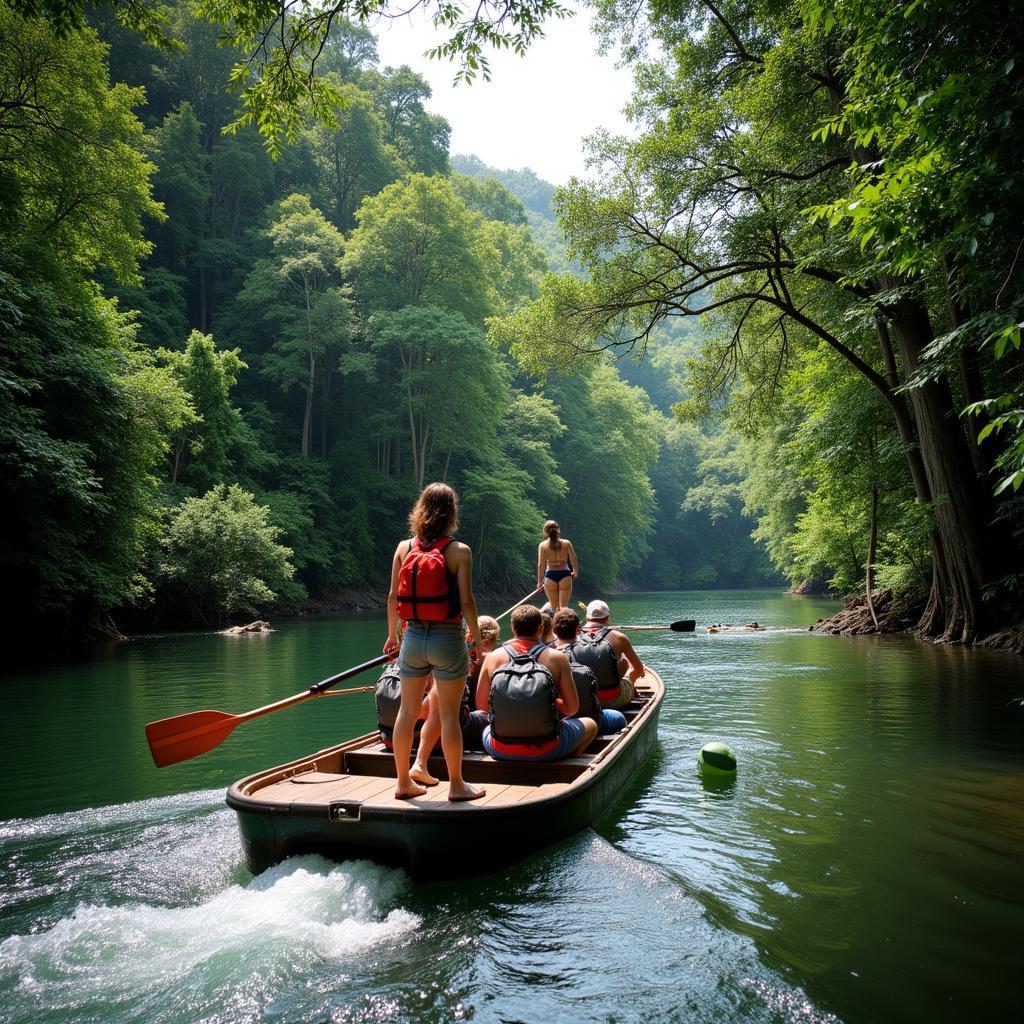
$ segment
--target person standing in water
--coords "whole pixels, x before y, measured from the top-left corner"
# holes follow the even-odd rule
[[[544,525],[545,540],[538,545],[537,587],[543,587],[553,614],[563,607],[568,607],[572,592],[573,580],[578,577],[579,563],[571,541],[561,538],[559,524],[554,520],[548,520]]]
[[[446,483],[432,483],[423,490],[409,516],[411,539],[401,540],[394,552],[388,601],[388,634],[383,653],[398,656],[401,685],[401,701],[392,736],[397,777],[396,798],[402,799],[424,795],[426,790],[409,768],[415,722],[420,714],[427,678],[433,673],[441,731],[441,744],[449,776],[449,801],[465,801],[484,796],[486,790],[466,783],[462,775],[463,745],[459,711],[470,663],[461,622],[464,617],[478,649],[484,646],[479,627],[476,602],[472,590],[472,553],[468,546],[451,538],[458,521],[457,496]],[[398,638],[399,620],[406,622],[401,642]]]

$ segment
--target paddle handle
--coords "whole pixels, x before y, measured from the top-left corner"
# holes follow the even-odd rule
[[[296,694],[292,696],[256,709],[238,716],[235,725],[258,718],[295,705],[313,697],[322,695],[336,684],[370,669],[389,661],[390,657],[383,654],[375,658],[337,674],[311,686],[308,690]]]
[[[330,689],[336,684],[370,669],[385,663],[391,659],[389,655],[383,654],[375,658],[316,683],[309,688],[309,695],[319,695]]]
[[[518,607],[523,604],[542,591],[543,587],[538,587],[533,591],[518,601],[518,602],[496,617],[496,621],[499,621],[507,616]]]

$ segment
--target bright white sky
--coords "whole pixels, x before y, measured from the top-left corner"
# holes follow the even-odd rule
[[[427,109],[448,119],[452,127],[451,153],[475,155],[489,165],[500,169],[529,167],[545,179],[557,185],[585,172],[582,140],[599,128],[632,134],[621,111],[630,98],[632,85],[630,71],[615,67],[615,57],[596,54],[597,41],[590,31],[591,11],[578,9],[574,18],[549,22],[545,38],[536,42],[522,59],[505,50],[489,52],[492,80],[452,86],[456,64],[426,58],[423,54],[444,38],[422,12],[371,26],[377,37],[381,66],[408,64],[427,79],[434,92]]]

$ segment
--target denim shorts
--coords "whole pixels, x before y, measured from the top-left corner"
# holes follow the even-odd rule
[[[621,711],[610,709],[603,709],[598,724],[598,734],[602,736],[616,734],[626,727],[627,721]]]
[[[420,677],[432,672],[436,680],[445,681],[466,678],[469,668],[469,658],[462,623],[430,623],[408,622],[404,631],[398,661],[401,678]]]

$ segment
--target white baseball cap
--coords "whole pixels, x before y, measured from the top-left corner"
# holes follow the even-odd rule
[[[604,601],[598,600],[594,600],[587,605],[586,612],[586,618],[589,620],[607,620],[610,616],[610,610],[608,605]]]

